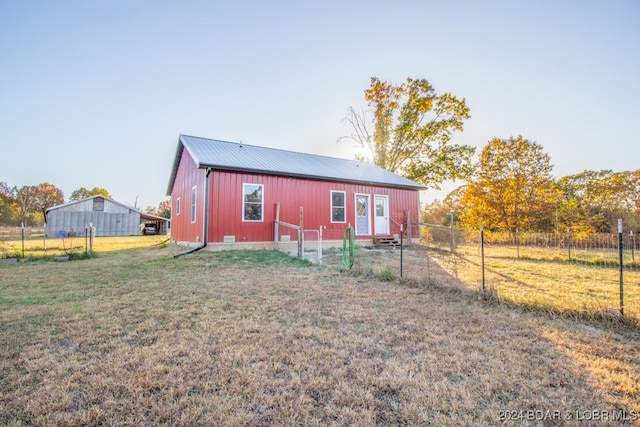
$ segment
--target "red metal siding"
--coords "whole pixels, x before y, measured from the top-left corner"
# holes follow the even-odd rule
[[[209,242],[222,242],[225,236],[235,236],[235,242],[256,242],[273,240],[276,203],[280,202],[280,220],[294,224],[299,224],[299,208],[304,207],[304,229],[317,229],[321,226],[326,226],[323,235],[326,240],[342,238],[345,229],[349,223],[355,226],[355,194],[368,194],[370,198],[371,234],[359,238],[372,238],[375,231],[373,218],[374,212],[373,195],[387,195],[389,202],[389,217],[399,223],[404,223],[407,210],[415,222],[418,217],[419,202],[418,191],[322,181],[221,171],[215,171],[210,174],[210,191]],[[263,196],[264,202],[262,222],[242,222],[243,202],[242,197],[243,183],[264,184]],[[344,191],[346,199],[346,223],[331,223],[330,191]],[[397,227],[390,222],[390,234],[399,232]],[[186,185],[189,191],[192,186]]]
[[[185,149],[181,157],[174,184],[171,195],[172,201],[172,240],[190,242],[203,241],[204,186],[204,179],[205,171],[197,168],[197,166]],[[191,194],[193,186],[196,186],[196,193],[197,197],[196,208],[196,219],[195,224],[191,222]],[[176,201],[180,197],[180,214],[176,213],[177,204]]]

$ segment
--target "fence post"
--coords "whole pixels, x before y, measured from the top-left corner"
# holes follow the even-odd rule
[[[303,207],[299,207],[299,222],[300,227],[298,233],[298,258],[302,258],[304,254],[304,220]]]
[[[92,222],[90,222],[89,225],[89,244],[90,252],[94,253],[93,252],[94,240],[95,237],[96,227],[94,227]]]
[[[321,225],[319,228],[318,250],[318,264],[321,265],[322,265],[322,240],[323,236],[322,234],[323,230],[323,226]]]
[[[400,224],[400,278],[404,277],[403,276],[403,224]]]
[[[455,249],[454,244],[454,221],[453,212],[451,212],[450,215],[450,252],[453,253],[454,253]]]
[[[622,219],[618,219],[618,226],[619,260],[619,267],[620,269],[619,274],[620,280],[619,284],[620,290],[620,312],[621,316],[624,316],[624,301],[623,297],[624,293],[623,278],[623,236],[622,223]]]
[[[635,249],[635,237],[633,231],[633,230],[630,231],[631,243],[631,247],[632,261],[635,261],[635,257],[634,253]]]
[[[482,288],[483,296],[485,293],[485,265],[484,244],[484,227],[482,224],[480,228],[481,248],[481,258],[482,280]]]
[[[275,250],[279,250],[278,239],[279,235],[279,231],[280,209],[280,202],[277,202],[275,207],[275,211],[274,232],[274,242]]]
[[[24,258],[24,222],[22,222],[21,225],[21,232],[22,250],[22,258]]]

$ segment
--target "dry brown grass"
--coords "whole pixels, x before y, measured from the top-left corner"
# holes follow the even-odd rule
[[[437,282],[448,278],[434,265],[426,280],[382,282],[369,273],[385,266],[384,253],[371,260],[361,254],[356,273],[341,273],[335,268],[311,267],[274,252],[200,252],[173,260],[177,247],[137,249],[103,254],[95,259],[63,263],[0,265],[0,425],[21,425],[495,425],[512,416],[516,424],[594,424],[566,417],[619,416],[624,412],[631,423],[640,412],[640,337],[631,331],[618,332],[483,303],[464,291],[442,291]],[[547,415],[549,423],[531,419]],[[597,425],[619,425],[611,420]]]

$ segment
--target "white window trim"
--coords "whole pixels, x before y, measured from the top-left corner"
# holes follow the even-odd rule
[[[175,213],[176,216],[180,215],[181,202],[181,198],[179,196],[176,200]]]
[[[253,223],[260,223],[264,222],[264,207],[265,191],[264,184],[258,183],[243,183],[242,189],[241,204],[242,202],[241,208],[241,212],[242,222]],[[261,218],[258,220],[249,220],[245,219],[245,188],[250,185],[251,186],[259,186],[263,188],[261,192],[262,196],[261,203]]]
[[[330,190],[330,222],[333,223],[346,223],[347,221],[347,206],[346,191],[336,190]],[[343,195],[343,200],[344,204],[342,207],[344,210],[344,220],[342,221],[335,221],[333,218],[333,207],[334,209],[333,200],[333,193],[342,193]]]
[[[197,186],[193,186],[191,190],[191,199],[192,197],[191,204],[191,223],[196,223],[197,219]]]

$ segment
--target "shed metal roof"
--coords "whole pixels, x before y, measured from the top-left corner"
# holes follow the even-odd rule
[[[115,204],[140,214],[141,218],[145,220],[157,220],[168,221],[169,219],[146,213],[130,205],[109,198],[102,195],[96,195],[81,199],[76,200],[46,208],[45,213],[46,214],[53,210],[56,210],[76,204],[84,203],[90,200],[97,198],[103,198],[106,202]]]
[[[369,163],[304,153],[283,150],[184,135],[180,135],[169,184],[167,195],[171,194],[182,153],[186,149],[199,168],[211,168],[217,170],[224,170],[255,173],[344,182],[417,190],[421,190],[425,187],[415,182]]]

